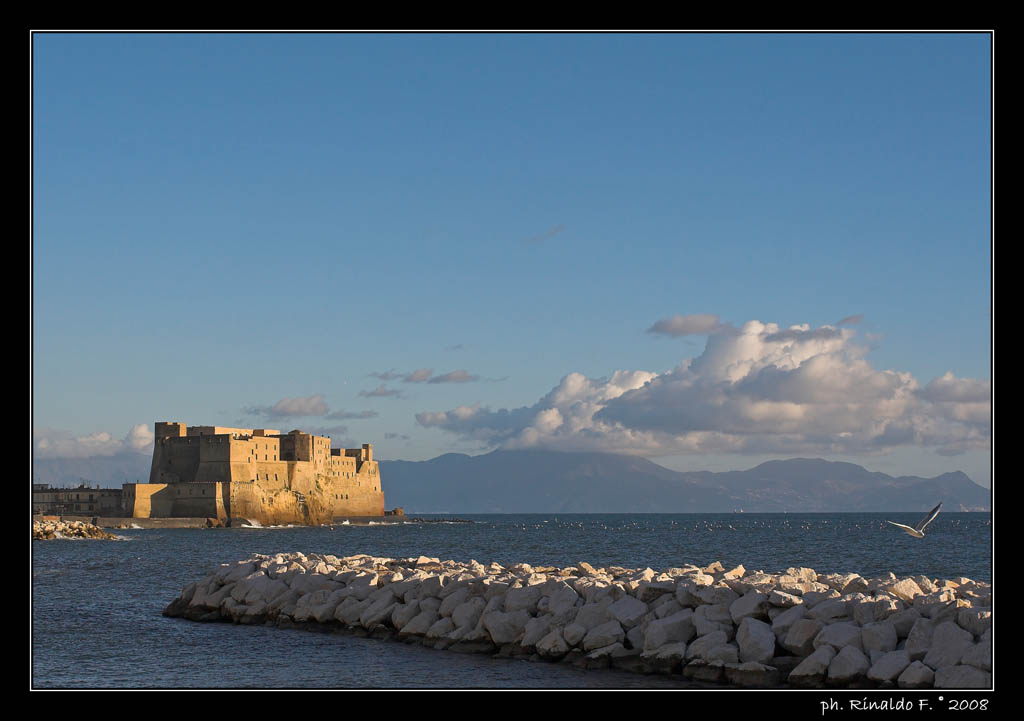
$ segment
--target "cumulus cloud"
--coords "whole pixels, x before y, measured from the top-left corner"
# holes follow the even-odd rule
[[[402,393],[401,390],[388,388],[384,383],[374,389],[369,391],[360,391],[359,396],[362,397],[402,397]]]
[[[529,407],[493,410],[477,405],[417,414],[419,425],[445,430],[464,438],[506,448],[538,447],[562,450],[599,450],[652,456],[693,453],[871,453],[903,446],[929,447],[944,454],[987,448],[990,440],[989,382],[946,375],[921,388],[911,373],[874,369],[866,359],[867,350],[856,343],[854,329],[825,326],[813,329],[807,324],[784,327],[752,320],[738,329],[720,324],[715,321],[702,354],[660,374],[644,371],[617,371],[609,378],[594,379],[570,372],[553,390]],[[712,327],[711,320],[681,322],[666,326],[681,331]]]
[[[111,456],[129,452],[148,454],[152,452],[154,434],[148,423],[134,425],[123,438],[117,438],[108,432],[104,431],[77,436],[69,432],[46,428],[38,428],[33,430],[33,444],[35,456],[41,458],[83,458],[101,456]]]
[[[317,394],[312,396],[303,398],[283,398],[271,407],[251,407],[243,409],[247,414],[264,416],[270,418],[280,418],[318,416],[325,416],[329,410],[322,394]]]
[[[324,417],[335,420],[361,420],[373,418],[379,415],[375,410],[349,411],[340,410],[329,413]]]
[[[647,329],[647,333],[661,334],[673,336],[698,335],[708,334],[716,332],[723,328],[717,315],[709,314],[693,314],[689,315],[676,315],[670,318],[659,320]]]
[[[502,409],[495,411],[477,405],[460,407],[444,412],[426,412],[415,415],[417,422],[426,427],[436,427],[454,432],[463,437],[509,448],[540,446],[577,450],[591,449],[599,436],[614,430],[605,424],[595,422],[593,416],[609,400],[631,389],[639,388],[656,375],[645,371],[618,371],[609,379],[592,380],[578,373],[568,374],[554,389],[532,406],[510,410]]]
[[[985,429],[987,433],[990,426],[991,390],[991,382],[986,380],[957,378],[948,370],[944,375],[929,382],[920,392],[920,397],[931,405],[943,419],[953,423],[962,423]]]
[[[309,427],[301,429],[305,432],[313,435],[326,436],[339,436],[348,433],[348,427],[343,425],[336,425],[334,426],[325,426]]]
[[[947,371],[944,375],[931,381],[921,392],[922,397],[934,402],[979,403],[989,403],[991,392],[991,384],[988,380],[960,379],[956,378],[951,371]]]
[[[139,452],[151,452],[154,439],[154,430],[146,423],[134,425],[125,438],[125,444],[132,450]]]
[[[469,374],[466,370],[462,369],[435,376],[432,368],[421,368],[408,373],[398,373],[394,369],[385,372],[369,374],[384,380],[395,380],[400,379],[405,383],[426,383],[433,384],[474,382],[480,380],[479,376]]]
[[[394,368],[390,370],[381,372],[373,372],[368,375],[386,381],[395,380],[402,377],[403,374],[396,371]]]
[[[441,375],[434,376],[429,379],[428,383],[434,384],[447,383],[460,383],[473,382],[479,380],[478,376],[469,374],[466,370],[460,369]]]

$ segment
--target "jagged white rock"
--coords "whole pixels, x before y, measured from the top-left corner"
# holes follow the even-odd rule
[[[742,620],[736,633],[736,639],[739,649],[739,657],[742,662],[749,662],[768,663],[775,655],[776,637],[770,625],[752,617],[747,617]]]
[[[895,680],[911,663],[909,656],[905,650],[895,650],[881,656],[868,670],[867,676],[870,680],[882,682],[890,682]]]
[[[812,653],[817,647],[814,642],[825,626],[821,621],[807,618],[801,618],[792,624],[781,643],[785,649],[798,656],[806,656]]]
[[[829,663],[828,672],[829,682],[842,684],[849,683],[866,674],[870,665],[868,659],[862,651],[853,645],[842,647]]]
[[[855,573],[821,574],[806,568],[789,568],[783,573],[752,572],[739,565],[726,570],[721,563],[668,569],[596,568],[582,561],[569,567],[464,563],[430,557],[391,559],[360,554],[343,558],[321,554],[277,553],[221,565],[184,589],[163,613],[201,621],[229,620],[241,624],[327,624],[419,641],[431,647],[578,662],[585,668],[606,667],[681,674],[685,679],[723,681],[742,686],[790,685],[799,686],[885,684],[902,688],[985,688],[992,683],[992,585],[967,579],[898,578],[890,573],[868,579]]]

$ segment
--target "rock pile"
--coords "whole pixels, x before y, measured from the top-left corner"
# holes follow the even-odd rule
[[[565,568],[454,562],[425,557],[394,559],[361,555],[339,558],[329,555],[284,553],[225,564],[201,580],[186,587],[163,614],[192,620],[337,628],[381,638],[396,638],[441,649],[570,662],[585,668],[610,667],[646,673],[680,674],[688,680],[753,687],[944,688],[991,688],[992,585],[963,578],[940,580],[919,576],[899,578],[892,574],[870,579],[854,574],[820,574],[809,568],[788,568],[783,574],[723,567],[721,563],[664,570],[594,567],[584,562]]]
[[[112,534],[95,525],[79,521],[33,521],[33,540],[50,540],[60,538],[81,538],[111,540],[117,538]]]

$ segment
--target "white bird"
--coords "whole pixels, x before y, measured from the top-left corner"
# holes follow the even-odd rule
[[[923,538],[925,528],[938,514],[942,505],[941,502],[929,512],[926,517],[919,522],[916,526],[912,527],[903,524],[887,521],[886,522],[903,529],[908,534],[916,538]]]

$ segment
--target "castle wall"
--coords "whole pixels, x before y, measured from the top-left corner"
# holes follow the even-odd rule
[[[166,490],[168,484],[124,484],[123,489],[125,498],[126,514],[131,517],[144,518],[170,516],[171,507],[166,495],[158,496],[157,494]]]
[[[234,517],[241,517],[259,521],[261,523],[268,521],[265,525],[273,525],[264,514],[264,505],[262,501],[260,489],[254,481],[236,481],[231,483],[230,490],[230,504],[231,512]]]
[[[379,469],[375,461],[365,462],[358,473],[331,481],[326,484],[325,493],[334,516],[365,516],[384,515],[385,501],[381,488]]]
[[[228,514],[223,502],[221,491],[222,483],[217,482],[207,483],[194,482],[178,484],[169,488],[174,494],[171,499],[173,516],[184,517],[202,517],[225,518]]]
[[[223,477],[229,477],[234,481],[258,481],[265,484],[271,484],[283,488],[292,488],[292,472],[291,467],[294,463],[283,461],[262,461],[258,462],[230,464]]]
[[[330,438],[295,431],[282,435],[267,429],[244,429],[210,426],[185,427],[182,423],[156,423],[153,465],[149,484],[135,484],[128,514],[138,517],[200,516],[222,518],[245,517],[265,525],[330,523],[334,516],[384,516],[384,501],[377,462],[372,460],[372,446],[365,444],[360,449],[331,449]]]
[[[155,422],[155,437],[159,439],[165,437],[182,437],[187,435],[187,429],[184,423],[172,422]]]
[[[312,454],[311,461],[315,467],[324,470],[329,466],[331,459],[330,439],[325,437],[315,436],[311,436],[312,446]]]
[[[268,429],[255,429],[213,426],[192,426],[187,428],[187,435],[195,436],[222,435],[236,435],[243,436],[266,435],[278,435],[280,431]]]
[[[356,460],[354,457],[339,455],[338,451],[343,449],[332,449],[332,463],[335,469],[341,471],[346,471],[352,473],[356,473]]]
[[[247,458],[251,456],[254,462],[267,462],[285,460],[282,455],[281,441],[279,437],[254,436],[248,439],[232,439],[230,446],[243,450],[243,454],[236,456],[239,461],[243,457]]]
[[[154,444],[154,456],[151,468],[150,483],[174,483],[191,480],[195,478],[200,461],[200,440],[187,437],[177,437],[173,438],[156,438]]]
[[[312,436],[308,434],[298,433],[294,432],[280,436],[279,440],[281,449],[281,453],[287,460],[298,461],[310,461],[312,457]]]
[[[196,483],[192,482],[168,484],[123,484],[123,494],[127,516],[138,518],[185,517],[202,517],[223,519],[229,517],[227,483]]]
[[[292,466],[292,474],[290,478],[290,486],[291,490],[307,495],[315,492],[322,477],[322,474],[317,472],[311,463],[294,463]]]

